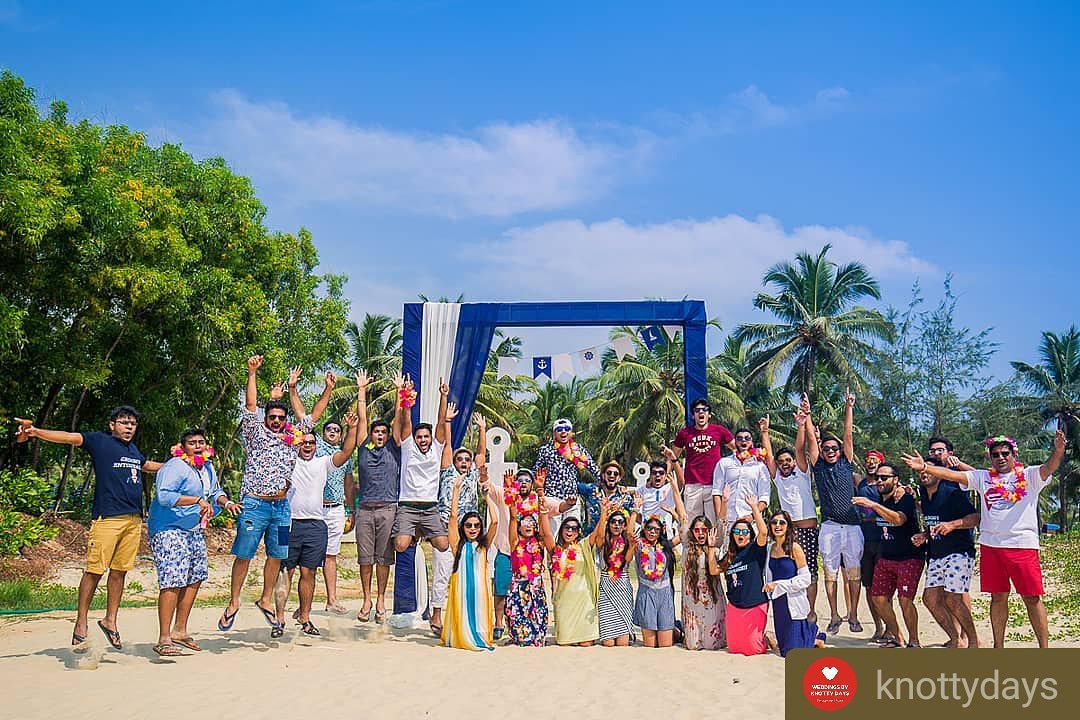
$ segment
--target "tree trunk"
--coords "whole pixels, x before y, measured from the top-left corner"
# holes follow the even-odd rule
[[[231,385],[231,382],[227,380],[222,385],[211,401],[204,413],[200,421],[200,427],[205,428],[209,418],[212,413],[223,399],[228,390]]]
[[[63,386],[60,382],[55,382],[50,386],[46,399],[35,420],[36,427],[46,427],[48,424],[57,401],[59,394]],[[40,468],[40,458],[41,442],[36,439],[33,442],[31,466],[35,472],[39,472]]]

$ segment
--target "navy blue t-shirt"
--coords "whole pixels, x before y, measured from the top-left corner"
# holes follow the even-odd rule
[[[83,442],[81,447],[88,452],[93,463],[96,478],[92,514],[93,519],[105,518],[129,514],[141,514],[143,509],[142,465],[147,460],[134,443],[125,443],[111,434],[100,432],[82,433]]]
[[[964,529],[954,530],[947,535],[934,537],[930,532],[930,528],[939,523],[957,520],[977,512],[970,500],[968,492],[959,488],[956,484],[949,482],[940,482],[932,498],[928,494],[924,488],[920,488],[921,503],[926,530],[929,537],[928,546],[929,558],[940,559],[952,554],[961,553],[975,557],[975,547],[972,529]]]
[[[861,528],[865,542],[881,542],[881,530],[877,522],[879,516],[872,509],[855,506],[861,517]],[[865,477],[859,483],[856,491],[856,495],[867,498],[875,502],[881,502],[881,496],[876,486],[870,485]]]
[[[752,541],[750,545],[740,550],[724,573],[727,585],[727,597],[730,603],[739,609],[750,609],[769,601],[763,590],[764,580],[764,569],[767,558],[767,548]]]
[[[890,560],[899,561],[920,558],[924,556],[925,548],[915,546],[911,541],[912,536],[918,532],[918,527],[916,514],[917,510],[914,498],[906,492],[901,495],[900,500],[886,499],[881,504],[886,508],[895,512],[902,512],[905,516],[905,523],[900,526],[892,526],[885,519],[878,516],[877,523],[882,535],[881,540],[881,557]]]
[[[860,517],[851,501],[855,493],[854,472],[853,466],[846,457],[842,456],[835,463],[829,464],[822,456],[813,467],[813,475],[817,487],[821,510],[822,520],[848,525],[860,525]]]

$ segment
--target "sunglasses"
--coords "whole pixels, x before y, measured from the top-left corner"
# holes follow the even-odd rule
[[[752,442],[753,438],[750,436],[738,436],[734,439],[739,442]]]
[[[315,446],[317,442],[313,441],[303,441],[299,444],[304,447],[309,446]]]
[[[788,524],[787,521],[781,518],[776,518],[771,521],[772,526],[785,526]]]
[[[577,532],[581,531],[580,530],[580,526],[578,525],[568,525],[564,527],[564,531]]]
[[[711,412],[711,408],[707,406],[698,406],[693,409],[694,414]]]
[[[613,525],[620,524],[624,525],[626,523],[625,519],[620,516],[616,517],[612,517],[608,522]]]
[[[471,522],[463,524],[463,528],[468,530],[475,529],[481,529],[481,524],[477,522]]]
[[[609,470],[604,472],[604,475],[608,477],[618,477],[622,474],[615,470]]]
[[[884,480],[896,478],[898,477],[898,475],[892,474],[883,474],[879,473],[872,476],[875,477],[879,480]]]
[[[554,432],[569,432],[573,429],[572,428],[568,426],[558,426],[554,428]]]
[[[339,433],[342,431],[341,428],[334,426],[329,426],[331,427],[327,427],[323,430],[327,433]]]
[[[647,525],[645,528],[646,532],[657,532],[657,533],[661,532],[661,528],[659,526],[653,525]]]
[[[702,527],[698,527],[693,529],[693,533],[698,534],[708,533],[708,528]]]
[[[268,415],[266,420],[273,421],[283,421],[286,419],[286,415]]]
[[[661,468],[653,468],[650,472],[654,475],[663,475],[666,471],[665,469]]]
[[[731,531],[732,535],[737,536],[749,536],[750,532],[748,529],[740,528],[736,528]]]
[[[839,452],[840,447],[835,445],[827,445],[822,447],[822,452]]]
[[[996,458],[1007,458],[1012,456],[1012,452],[1007,450],[1003,451],[995,452],[991,453],[991,457]]]

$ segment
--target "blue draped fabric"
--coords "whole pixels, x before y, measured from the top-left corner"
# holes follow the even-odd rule
[[[449,380],[450,392],[448,400],[456,403],[459,412],[453,421],[451,428],[452,446],[456,448],[461,444],[468,430],[479,389],[486,367],[495,332],[499,305],[494,303],[468,303],[461,306],[455,343],[453,365]]]
[[[393,615],[416,612],[417,608],[415,569],[415,557],[416,547],[414,543],[405,551],[396,553],[393,598]]]

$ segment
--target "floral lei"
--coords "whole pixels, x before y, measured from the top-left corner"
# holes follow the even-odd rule
[[[640,557],[641,567],[644,574],[650,581],[658,581],[662,579],[666,572],[666,556],[662,546],[648,544],[643,541],[641,544]],[[650,557],[653,561],[650,565]]]
[[[606,558],[607,570],[607,574],[611,580],[618,580],[622,574],[626,556],[627,540],[621,533],[613,539],[611,549]]]
[[[540,576],[543,565],[543,554],[540,543],[536,537],[520,538],[512,559],[513,572],[518,575],[522,575],[530,581],[534,580]]]
[[[504,501],[508,506],[516,511],[518,518],[530,515],[538,515],[539,511],[539,496],[534,490],[524,497],[521,496],[520,491],[523,485],[516,477],[513,480],[504,482],[504,491],[503,495]]]
[[[287,445],[294,446],[298,446],[302,441],[302,435],[297,428],[290,423],[287,422],[284,427],[282,432],[279,436],[282,441]]]
[[[402,387],[398,393],[400,408],[410,408],[415,404],[417,396],[416,390],[410,387]]]
[[[557,579],[564,580],[569,580],[572,576],[576,565],[577,553],[577,549],[574,545],[567,548],[557,546],[552,553],[552,574]]]
[[[186,454],[181,444],[176,444],[170,450],[172,457],[181,458],[191,466],[200,469],[214,457],[215,451],[213,447],[207,446],[200,452],[193,455]]]
[[[745,451],[736,451],[735,455],[740,462],[744,462],[750,458],[754,458],[760,462],[765,462],[768,455],[767,451],[763,448],[753,447],[753,446]]]
[[[571,440],[565,443],[553,442],[555,448],[559,455],[565,460],[572,463],[580,470],[586,469],[588,465],[588,460],[584,451],[576,441]]]
[[[987,492],[988,497],[993,493],[997,496],[1008,500],[1010,503],[1015,504],[1027,494],[1027,482],[1024,472],[1024,467],[1021,463],[1017,462],[1014,467],[1014,474],[1016,479],[1012,489],[1005,485],[1002,476],[993,469],[989,470],[990,479],[991,485]]]

